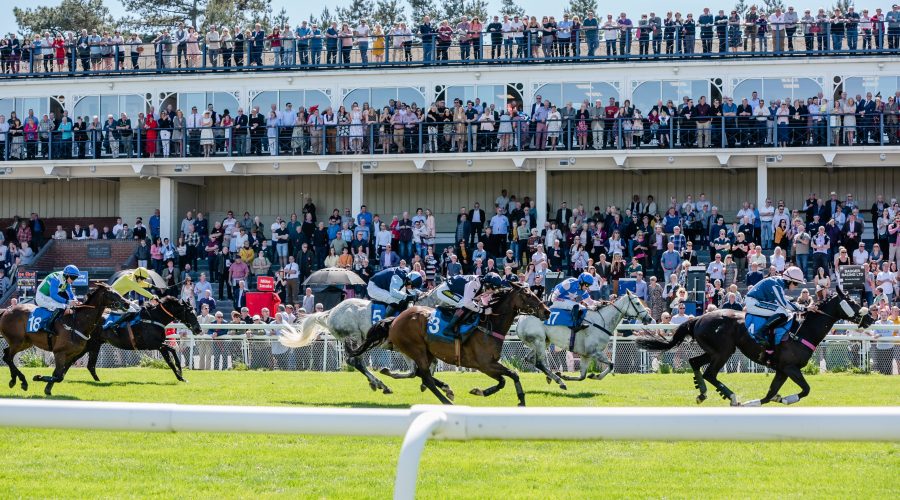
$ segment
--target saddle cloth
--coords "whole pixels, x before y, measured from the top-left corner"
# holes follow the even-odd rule
[[[574,326],[574,318],[570,309],[558,308],[554,308],[550,307],[551,312],[549,318],[543,323],[548,326],[559,326],[570,327]]]
[[[386,318],[385,317],[385,313],[387,310],[387,305],[383,303],[372,301],[370,307],[370,314],[371,324],[373,325]]]
[[[765,323],[767,318],[749,314],[745,314],[745,325],[751,337],[759,343],[766,341],[766,332],[762,331],[762,328]],[[790,333],[794,323],[794,318],[792,317],[782,326],[775,329],[775,345],[780,344],[785,336]]]
[[[480,319],[480,314],[473,314],[465,321],[457,324],[457,333],[446,327],[453,317],[455,310],[449,310],[437,309],[428,317],[427,328],[428,338],[442,342],[453,343],[458,339],[463,342],[475,331]]]
[[[31,312],[26,325],[26,333],[37,333],[50,328],[49,320],[53,314],[53,311],[41,307],[37,307]]]
[[[104,317],[104,322],[102,326],[102,330],[117,328],[125,324],[120,324],[121,320],[125,315],[122,313],[110,313]],[[129,322],[129,325],[133,326],[141,320],[140,316],[138,315]]]

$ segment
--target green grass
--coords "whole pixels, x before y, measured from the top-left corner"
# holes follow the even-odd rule
[[[900,445],[879,443],[729,443],[489,441],[467,442],[429,442],[419,471],[419,498],[544,498],[659,497],[680,498],[765,497],[896,498],[900,492],[896,471],[900,470]],[[401,439],[265,435],[161,434],[8,429],[0,427],[0,454],[7,458],[0,472],[0,498],[268,498],[273,497],[390,498]],[[436,401],[430,393],[421,393],[415,380],[389,381],[396,394],[371,393],[360,374],[295,372],[186,372],[190,384],[178,384],[169,371],[136,368],[99,371],[102,383],[91,382],[85,370],[77,369],[54,391],[59,399],[215,404],[364,407],[394,408]],[[529,406],[692,406],[695,393],[690,375],[619,375],[600,381],[571,382],[567,393],[545,383],[543,378],[528,373],[523,378]],[[828,374],[809,376],[813,392],[800,406],[900,406],[900,378],[875,375]],[[466,394],[471,387],[485,387],[493,382],[481,374],[441,374],[457,393],[457,404],[514,406],[516,401],[511,385],[490,399]],[[722,379],[745,400],[762,396],[771,379],[764,375],[726,374]],[[0,397],[42,397],[43,383],[32,383],[29,393],[2,387]],[[706,405],[725,406],[725,402],[712,393]],[[24,369],[28,378],[37,373],[49,373],[47,369]],[[797,392],[789,382],[781,394]]]

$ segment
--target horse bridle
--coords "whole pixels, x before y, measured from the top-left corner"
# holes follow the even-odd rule
[[[628,317],[636,319],[640,318],[640,312],[634,304],[630,297],[629,298],[628,303],[628,307],[625,308],[625,311],[621,310],[616,304],[615,302],[608,303],[615,309],[624,317]],[[628,311],[629,307],[630,308],[634,309],[634,315],[629,317]]]

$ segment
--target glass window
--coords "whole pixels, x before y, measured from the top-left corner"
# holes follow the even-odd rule
[[[710,82],[706,80],[664,80],[643,82],[636,87],[632,93],[632,105],[645,114],[661,100],[665,103],[670,100],[678,107],[685,96],[697,99],[701,96],[706,96],[710,102]]]
[[[83,116],[87,116],[91,117],[95,115],[99,116],[101,108],[100,96],[87,96],[82,98],[75,104],[74,111],[74,117]],[[104,115],[103,119],[105,119]]]
[[[9,118],[11,112],[15,111],[18,117],[22,119],[28,115],[28,109],[33,110],[36,116],[41,116],[49,112],[49,98],[40,97],[36,98],[8,98],[0,99],[0,113]]]
[[[843,89],[849,96],[855,96],[858,94],[863,96],[870,91],[873,95],[881,94],[884,101],[886,101],[888,96],[894,95],[895,91],[900,89],[900,77],[894,76],[866,76],[864,77],[850,77],[845,79],[843,85]]]
[[[736,103],[745,98],[751,98],[753,91],[758,92],[758,97],[768,102],[779,100],[805,99],[816,95],[821,91],[821,87],[815,80],[808,78],[796,78],[788,77],[779,79],[747,79],[735,86],[733,97]]]
[[[666,99],[663,99],[662,82],[656,81],[640,83],[632,92],[632,103],[636,108],[648,112],[661,98],[665,103]],[[672,99],[677,107],[678,100]]]
[[[414,103],[421,107],[426,106],[424,95],[415,88],[407,87],[383,87],[385,88],[355,89],[349,92],[342,101],[344,105],[348,110],[353,102],[357,102],[361,105],[367,102],[374,108],[379,109],[387,105],[392,98],[410,105]]]
[[[572,102],[575,108],[580,107],[580,103],[586,100],[592,105],[599,99],[605,107],[609,97],[619,100],[619,93],[612,84],[605,82],[572,82],[574,83],[554,84],[547,84],[540,87],[534,95],[541,95],[544,100],[548,100],[552,103],[562,107],[568,102]]]
[[[76,103],[74,108],[73,117],[84,116],[92,117],[96,115],[103,121],[110,113],[114,118],[118,118],[123,111],[131,118],[135,118],[140,112],[146,112],[146,101],[142,96],[136,95],[106,95],[104,96],[86,96],[82,98]]]

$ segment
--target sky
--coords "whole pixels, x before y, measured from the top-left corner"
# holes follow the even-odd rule
[[[317,15],[327,3],[333,13],[335,6],[343,6],[349,4],[350,0],[305,0],[298,2],[294,0],[273,0],[273,11],[278,12],[283,6],[287,11],[291,22],[296,23],[309,17],[310,12]],[[12,12],[13,6],[58,5],[61,0],[36,0],[27,2],[19,0],[5,0],[0,7],[0,34],[18,30]],[[560,15],[564,6],[569,4],[566,0],[557,0],[552,3],[558,6],[547,8],[548,0],[517,0],[518,4],[524,8],[528,14],[540,15],[545,14]],[[721,8],[728,9],[736,2],[732,0],[727,1],[695,0],[681,0],[676,3],[683,13],[692,12],[698,15],[707,5],[714,12]],[[659,0],[629,0],[627,13],[631,16],[652,10],[660,14],[672,8],[672,3]],[[794,6],[798,10],[809,8],[830,7],[834,0],[799,0],[795,1],[785,0],[785,4]],[[119,0],[104,0],[114,17],[124,17],[125,12]],[[866,7],[880,6],[889,10],[892,1],[887,0],[875,1],[870,4],[866,1],[857,4],[857,12]],[[618,12],[621,7],[610,8],[611,2],[599,0],[599,15]],[[489,0],[491,14],[497,11],[502,0]],[[746,0],[747,5],[763,1]]]

